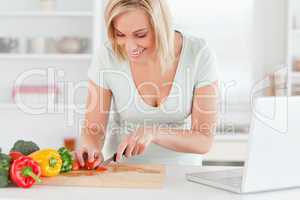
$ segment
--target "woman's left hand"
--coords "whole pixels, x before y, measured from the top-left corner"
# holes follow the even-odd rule
[[[144,127],[140,127],[142,128],[139,128],[134,132],[125,137],[125,138],[119,146],[118,149],[117,154],[116,161],[119,161],[122,157],[123,153],[128,158],[138,155],[143,154],[148,147],[152,142],[154,139],[154,133],[148,129]]]

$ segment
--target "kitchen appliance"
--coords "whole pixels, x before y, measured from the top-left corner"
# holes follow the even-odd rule
[[[248,151],[248,155],[244,168],[233,169],[221,171],[215,171],[199,173],[192,173],[186,175],[187,180],[222,189],[238,193],[248,193],[273,190],[296,187],[300,187],[300,158],[291,155],[300,152],[300,145],[299,123],[298,116],[300,112],[300,97],[294,96],[277,96],[275,97],[265,97],[257,98],[254,104],[251,125],[249,134]]]

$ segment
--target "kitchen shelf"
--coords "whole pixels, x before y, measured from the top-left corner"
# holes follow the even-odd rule
[[[40,59],[47,60],[51,59],[64,60],[88,60],[92,58],[91,54],[2,54],[4,53],[0,54],[0,59],[18,60],[35,59]]]
[[[75,12],[76,11],[68,12],[59,12],[55,11],[53,12],[35,11],[26,11],[24,12],[0,12],[0,17],[93,17],[93,13],[91,12],[79,12],[81,11]]]

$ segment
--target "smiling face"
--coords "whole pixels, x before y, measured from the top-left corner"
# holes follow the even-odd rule
[[[115,18],[113,25],[114,27],[114,34],[117,44],[123,48],[128,58],[131,62],[140,63],[144,62],[155,54],[155,38],[153,29],[150,23],[149,17],[144,11],[140,9],[136,9],[122,14]]]

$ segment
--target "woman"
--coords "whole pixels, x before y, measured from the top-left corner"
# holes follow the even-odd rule
[[[190,36],[173,29],[169,10],[165,0],[108,0],[105,11],[105,19],[109,41],[103,45],[95,55],[88,73],[89,79],[89,91],[85,126],[82,131],[80,147],[76,153],[78,161],[84,166],[83,154],[87,153],[89,162],[94,162],[94,168],[103,161],[102,151],[105,139],[114,131],[108,128],[109,114],[115,110],[116,121],[119,127],[133,127],[130,131],[120,129],[115,136],[115,149],[118,162],[124,154],[130,162],[178,163],[190,161],[201,165],[201,154],[207,153],[212,145],[217,115],[217,79],[216,60],[214,55],[207,45],[204,40]],[[181,127],[191,114],[191,126],[187,129]],[[114,109],[110,109],[113,104]]]

